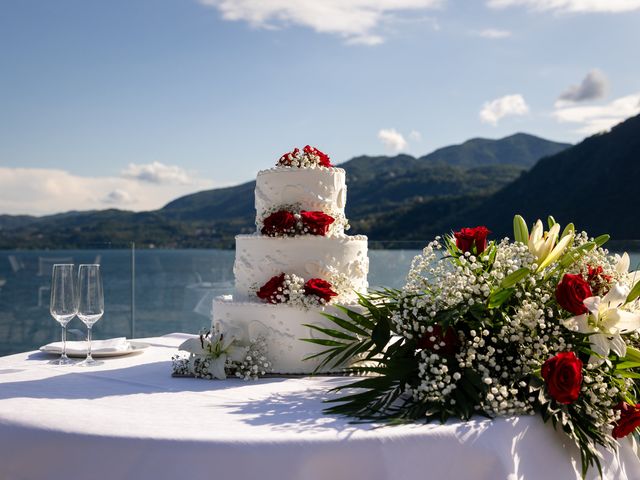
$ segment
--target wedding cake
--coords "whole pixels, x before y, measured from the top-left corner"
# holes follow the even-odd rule
[[[218,297],[213,303],[213,325],[240,329],[245,340],[250,342],[259,336],[264,337],[274,373],[311,373],[321,363],[318,359],[302,360],[323,350],[321,346],[301,340],[321,337],[310,325],[335,329],[335,325],[321,314],[326,313],[344,318],[344,314],[335,305],[357,308],[357,292],[366,293],[368,268],[367,237],[360,235],[350,236],[345,234],[348,224],[345,214],[346,193],[345,170],[332,166],[328,156],[316,148],[307,146],[302,150],[296,149],[282,156],[275,167],[258,173],[256,181],[255,198],[257,233],[236,236],[235,279],[234,295]]]

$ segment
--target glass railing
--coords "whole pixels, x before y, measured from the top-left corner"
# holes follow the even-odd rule
[[[154,336],[178,331],[194,333],[210,325],[212,302],[215,297],[232,293],[234,284],[233,267],[235,253],[231,250],[201,249],[160,249],[136,248],[134,244],[109,244],[89,244],[85,248],[70,250],[0,250],[0,355],[33,349],[59,338],[60,328],[49,313],[50,279],[52,266],[56,263],[98,263],[102,265],[105,293],[105,315],[94,327],[94,338]],[[369,251],[370,263],[369,281],[372,287],[398,287],[402,285],[412,259],[422,246],[419,242],[389,243],[394,250],[385,249],[387,242],[373,242]],[[77,318],[69,324],[69,339],[84,339],[86,328]]]
[[[58,339],[60,329],[49,313],[50,279],[52,265],[56,263],[101,263],[105,289],[105,316],[94,326],[95,338],[110,338],[119,336],[140,337],[160,335],[172,332],[196,332],[210,326],[212,300],[218,296],[232,293],[234,284],[233,267],[235,253],[231,250],[201,249],[161,249],[137,248],[132,244],[97,244],[74,250],[0,250],[0,355],[33,349]],[[413,258],[427,242],[401,242],[395,241],[371,241],[369,253],[370,264],[369,277],[370,287],[402,287]],[[83,339],[87,329],[77,318],[69,324],[70,339]],[[640,253],[632,255],[632,265],[637,265],[640,260]]]
[[[134,283],[132,265],[134,252],[130,245],[94,244],[82,249],[66,250],[0,250],[0,355],[31,349],[59,339],[60,327],[51,317],[49,309],[52,266],[57,263],[101,263],[103,272],[105,296],[105,321],[100,321],[94,328],[96,338],[107,338],[119,336],[131,336],[134,316],[133,303],[133,289]],[[87,329],[75,318],[69,325],[69,339],[83,339]]]

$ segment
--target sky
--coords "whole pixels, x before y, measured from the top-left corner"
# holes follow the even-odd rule
[[[328,153],[336,164],[358,155],[424,154],[474,137],[499,138],[521,131],[572,144],[640,112],[640,64],[636,58],[640,37],[640,0],[0,0],[0,213],[41,215],[71,210],[115,208],[131,210],[153,210],[184,194],[250,181],[259,170],[273,166],[281,154],[309,143]]]

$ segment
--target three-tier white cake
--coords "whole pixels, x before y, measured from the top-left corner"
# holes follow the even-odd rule
[[[236,236],[235,281],[235,294],[213,300],[213,323],[226,327],[239,327],[247,341],[262,335],[266,339],[268,352],[275,373],[310,373],[318,366],[319,359],[302,360],[324,348],[300,339],[318,337],[316,331],[306,326],[310,324],[330,328],[337,328],[322,312],[344,316],[334,305],[338,304],[353,308],[357,305],[357,293],[366,293],[368,267],[367,238],[361,235],[351,236],[344,234],[348,225],[344,212],[346,197],[345,170],[330,165],[329,157],[317,149],[307,146],[301,151],[297,149],[282,156],[275,167],[257,174],[255,198],[257,233]]]

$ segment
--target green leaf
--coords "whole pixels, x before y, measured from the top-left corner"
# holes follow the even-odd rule
[[[559,263],[560,267],[567,268],[578,260],[586,253],[592,250],[596,247],[596,242],[588,242],[580,246],[573,248],[566,253],[560,258]]]
[[[514,232],[514,237],[515,241],[525,244],[528,244],[529,234],[528,227],[524,218],[520,215],[515,215],[513,220]]]
[[[487,309],[484,304],[478,303],[474,303],[473,305],[469,307],[469,312],[476,320],[481,321],[485,320],[486,317],[488,313]]]
[[[302,361],[305,361],[322,356],[326,356],[334,352],[335,352],[336,355],[341,352],[343,351],[343,349],[339,347],[334,347],[336,348],[327,349],[304,357]]]
[[[457,387],[458,387],[476,404],[480,403],[480,394],[482,390],[477,388],[470,382],[463,379],[457,383]]]
[[[493,309],[499,307],[508,300],[512,296],[515,291],[515,288],[509,288],[505,289],[501,289],[494,292],[490,295],[489,299],[488,308]]]
[[[548,228],[550,229],[557,223],[554,218],[553,216],[549,215],[547,220],[548,224]]]
[[[442,310],[438,312],[434,318],[434,320],[444,328],[448,327],[458,318],[460,314],[457,309],[449,309],[445,310]]]
[[[346,364],[350,360],[355,360],[358,355],[362,354],[370,349],[373,345],[372,341],[368,340],[368,341],[360,343],[354,343],[353,346],[346,348],[338,358],[334,361],[332,366],[335,367]]]
[[[347,334],[344,332],[333,329],[324,328],[316,325],[306,324],[302,325],[320,332],[330,337],[344,340],[348,340],[353,342],[358,340],[357,338]]]
[[[640,367],[640,362],[628,361],[624,361],[620,363],[618,363],[615,367],[616,369],[621,370],[636,368]]]
[[[564,228],[560,237],[561,238],[567,235],[575,232],[575,227],[573,223],[569,223]]]
[[[610,235],[606,234],[604,234],[599,236],[594,239],[594,243],[599,247],[606,243],[610,238]]]
[[[502,288],[508,288],[513,286],[528,275],[530,274],[530,270],[526,266],[513,272],[504,278],[500,286]]]
[[[344,343],[331,340],[327,339],[299,339],[302,341],[319,345],[333,347],[345,347],[349,345]]]
[[[388,343],[391,337],[388,318],[380,318],[373,331],[371,337],[377,348],[377,350],[382,350]]]
[[[625,371],[627,370],[622,370],[617,372],[618,375],[627,378],[631,378],[640,379],[640,373]]]
[[[377,321],[382,317],[381,309],[375,305],[365,296],[359,293],[357,293],[359,299],[359,303],[370,312],[371,316]]]
[[[635,347],[627,346],[626,353],[625,357],[624,358],[625,361],[629,361],[640,362],[640,350],[636,349]]]
[[[629,303],[633,301],[640,296],[640,281],[638,281],[631,290],[627,297],[626,302],[627,303]]]
[[[371,331],[375,327],[375,323],[370,320],[364,314],[349,309],[341,305],[335,305],[335,307],[344,313],[353,321],[359,325],[366,330]]]
[[[337,325],[346,330],[361,336],[370,336],[370,331],[365,330],[361,328],[356,324],[352,322],[336,316],[324,313],[323,315]]]
[[[483,383],[481,378],[479,374],[475,371],[473,369],[467,368],[464,372],[463,374],[464,378],[472,384],[475,388],[479,390],[483,388]]]
[[[495,261],[498,249],[497,248],[493,248],[495,249],[492,249],[489,255],[489,260],[488,264],[492,266]]]

